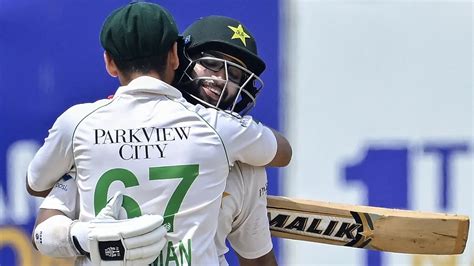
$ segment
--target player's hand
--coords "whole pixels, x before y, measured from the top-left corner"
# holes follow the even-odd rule
[[[163,217],[159,215],[145,215],[130,219],[118,220],[123,197],[121,193],[117,193],[99,213],[95,219],[87,224],[88,231],[87,235],[88,239],[87,248],[93,265],[121,266],[140,265],[147,265],[151,263],[156,259],[166,243],[165,235],[167,231],[163,225]]]
[[[123,199],[123,194],[120,192],[116,192],[112,199],[110,199],[104,208],[99,212],[94,220],[120,220],[119,216]]]

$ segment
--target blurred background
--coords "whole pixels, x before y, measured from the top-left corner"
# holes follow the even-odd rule
[[[267,69],[262,76],[265,86],[252,113],[259,120],[284,132],[293,144],[294,155],[291,165],[283,171],[269,170],[269,194],[335,202],[464,214],[474,217],[473,200],[474,137],[473,60],[473,2],[458,0],[431,1],[361,0],[239,0],[229,1],[207,0],[154,1],[170,10],[182,30],[199,17],[216,14],[234,17],[248,27],[256,38],[260,55],[267,62]],[[69,265],[68,261],[40,257],[32,249],[29,239],[40,200],[27,196],[25,188],[25,174],[28,163],[43,141],[56,118],[71,105],[104,98],[115,92],[118,82],[107,75],[103,65],[99,34],[103,20],[111,11],[129,1],[50,0],[46,1],[16,0],[0,0],[0,241],[0,265]],[[275,248],[280,265],[438,265],[474,265],[474,247],[471,239],[463,256],[421,256],[377,252],[296,241],[274,239]],[[235,255],[229,254],[231,265],[236,265]]]

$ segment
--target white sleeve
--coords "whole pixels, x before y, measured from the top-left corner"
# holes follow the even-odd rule
[[[262,166],[266,165],[272,161],[276,154],[277,148],[277,144],[276,137],[270,129],[262,124],[255,121],[250,116],[246,116],[240,119],[231,115],[224,113],[217,118],[216,129],[223,141],[229,160],[231,166],[236,161],[238,161],[255,166]]]
[[[76,183],[73,178],[67,175],[62,178],[56,183],[51,191],[46,198],[45,198],[40,206],[40,209],[51,209],[58,210],[62,212],[68,217],[73,220],[75,220],[78,218],[79,210],[78,202],[79,198],[78,195],[78,191]]]
[[[253,259],[261,257],[271,251],[273,247],[270,232],[266,206],[267,202],[266,198],[267,192],[267,177],[264,167],[254,167],[247,165],[240,164],[242,167],[242,171],[244,183],[244,190],[243,195],[245,195],[241,212],[238,217],[232,224],[232,230],[228,237],[230,244],[239,255],[247,259]]]
[[[28,184],[34,191],[43,191],[51,188],[62,176],[70,171],[74,165],[73,161],[72,142],[72,136],[75,126],[70,118],[69,109],[59,117],[49,131],[49,134],[43,145],[38,151],[29,165],[27,175]]]

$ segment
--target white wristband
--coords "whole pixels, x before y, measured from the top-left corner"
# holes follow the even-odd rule
[[[34,231],[34,240],[37,248],[42,254],[54,257],[73,257],[81,255],[75,247],[69,235],[70,226],[74,222],[69,218],[62,215],[55,215],[38,224]]]

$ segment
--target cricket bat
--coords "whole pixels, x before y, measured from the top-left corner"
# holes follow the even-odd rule
[[[433,254],[442,255],[463,253],[468,236],[469,220],[468,216],[394,209],[352,205],[296,199],[269,195],[267,208],[272,236],[284,238],[336,245],[392,252],[416,254]]]

